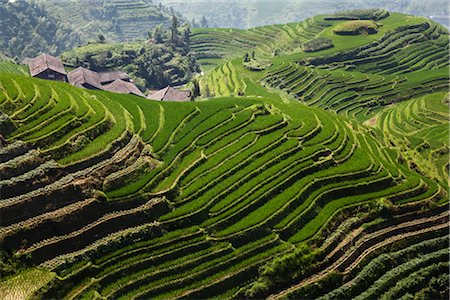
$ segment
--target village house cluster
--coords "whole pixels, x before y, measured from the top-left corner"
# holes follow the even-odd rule
[[[169,86],[161,90],[150,92],[147,97],[139,89],[127,73],[122,71],[117,71],[97,72],[81,67],[79,67],[67,73],[61,60],[58,58],[48,54],[42,54],[32,59],[27,59],[22,62],[29,66],[30,75],[37,78],[67,82],[76,87],[94,90],[103,90],[116,93],[125,94],[131,94],[153,100],[162,101],[176,101],[181,102],[190,101],[190,92],[176,89]]]

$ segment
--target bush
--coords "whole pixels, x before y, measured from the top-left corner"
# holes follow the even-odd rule
[[[378,32],[379,25],[373,21],[357,20],[355,21],[349,21],[343,22],[337,25],[333,31],[335,34],[342,35],[349,35],[370,34],[374,34]]]
[[[334,46],[331,39],[325,38],[318,38],[313,40],[303,45],[303,50],[306,52],[315,52],[327,49],[334,47]]]
[[[262,71],[272,66],[272,64],[270,60],[266,60],[256,59],[257,60],[252,60],[248,62],[245,62],[244,65],[246,68],[252,71]]]

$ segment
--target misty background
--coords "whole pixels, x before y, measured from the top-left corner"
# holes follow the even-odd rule
[[[245,29],[247,28],[277,23],[284,23],[300,21],[318,14],[327,14],[342,10],[358,9],[363,8],[383,8],[389,11],[428,17],[432,16],[434,20],[448,27],[449,25],[449,2],[445,0],[326,0],[247,0],[249,1],[223,0],[207,1],[201,0],[161,0],[153,2],[161,3],[165,6],[170,7],[179,12],[186,18],[190,20],[195,20],[200,26],[202,17],[205,17],[209,27],[232,27]]]

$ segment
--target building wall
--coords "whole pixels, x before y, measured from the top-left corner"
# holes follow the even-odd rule
[[[67,82],[67,76],[51,70],[47,70],[43,72],[35,76],[35,77],[43,79],[50,80],[62,81]]]
[[[94,90],[99,90],[98,88],[87,83],[83,83],[82,85],[85,89]]]

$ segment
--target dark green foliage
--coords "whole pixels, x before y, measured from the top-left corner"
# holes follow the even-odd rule
[[[155,41],[158,43],[162,43],[163,41],[162,30],[162,26],[160,25],[159,25],[155,27],[153,36]]]
[[[340,287],[342,284],[342,280],[343,276],[340,272],[332,271],[323,279],[306,286],[296,291],[289,296],[290,299],[315,299],[331,289]]]
[[[316,250],[312,251],[308,246],[302,244],[293,252],[284,256],[275,259],[270,263],[264,266],[260,271],[259,279],[250,285],[244,292],[246,297],[255,298],[262,298],[268,294],[274,287],[286,286],[310,271],[312,267],[319,257],[320,251]]]
[[[449,274],[441,274],[440,276],[431,278],[427,286],[418,292],[414,295],[414,299],[449,299],[449,285],[448,285],[450,277]]]
[[[36,3],[27,1],[17,1],[13,3],[3,0],[0,4],[0,52],[11,58],[16,58],[20,60],[26,57],[33,57],[45,52],[52,54],[58,54],[80,43],[80,39],[79,35],[61,23],[61,21],[46,11],[43,7]]]
[[[243,62],[245,63],[250,61],[249,54],[246,52],[244,55]]]
[[[15,129],[15,127],[13,123],[8,116],[0,111],[0,136],[5,136],[10,133]]]
[[[23,270],[29,267],[26,262],[24,258],[19,259],[13,255],[5,251],[0,251],[0,278],[4,278],[18,273]]]
[[[308,42],[303,45],[303,50],[306,52],[314,52],[322,50],[327,49],[334,47],[331,39],[325,38],[316,38],[318,39],[314,39],[309,42]]]
[[[198,97],[200,96],[200,87],[198,79],[194,78],[194,80],[192,82],[193,88],[192,86],[192,91],[191,95],[192,100],[193,100]]]
[[[103,34],[99,34],[97,39],[98,41],[98,43],[105,43],[105,38]]]

